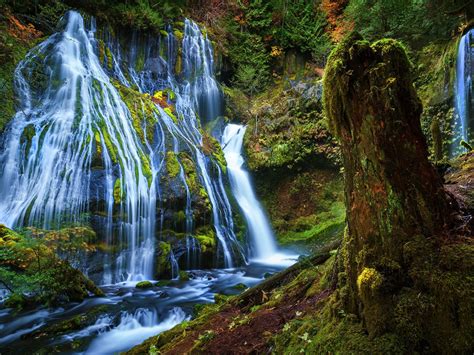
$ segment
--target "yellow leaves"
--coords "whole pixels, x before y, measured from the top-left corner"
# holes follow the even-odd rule
[[[357,285],[359,289],[359,290],[368,289],[375,291],[382,285],[383,281],[383,277],[378,271],[373,268],[369,268],[365,267],[357,279]]]
[[[176,123],[178,122],[178,120],[171,107],[165,107],[164,110],[167,115]]]
[[[271,57],[280,57],[283,53],[283,48],[278,46],[273,46],[271,47],[271,51],[270,53]]]
[[[161,100],[165,100],[164,93],[164,92],[160,90],[160,91],[155,92],[153,96],[153,98],[154,98],[161,101]]]

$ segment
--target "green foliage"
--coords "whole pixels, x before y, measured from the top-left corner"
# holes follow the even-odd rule
[[[25,56],[30,47],[36,43],[36,40],[22,40],[13,36],[7,31],[7,27],[5,22],[0,22],[0,62],[2,63],[0,66],[0,100],[2,103],[2,107],[0,110],[0,132],[2,132],[6,125],[13,117],[16,111],[16,107],[18,103],[16,95],[14,91],[14,71],[17,65]]]
[[[321,165],[328,161],[336,164],[338,160],[338,151],[327,128],[326,121],[322,113],[322,105],[319,97],[315,93],[321,86],[320,82],[303,82],[299,83],[305,88],[300,91],[292,89],[284,90],[280,86],[270,93],[271,97],[258,96],[254,101],[254,105],[250,109],[251,116],[244,139],[248,161],[249,169],[256,171],[261,171],[267,169],[285,168],[290,170],[311,160],[319,160]]]
[[[443,146],[439,121],[436,117],[432,122],[431,127],[431,132],[433,144],[433,150],[434,154],[435,162],[440,162],[443,158]]]
[[[119,0],[112,2],[104,0],[67,0],[63,1],[55,0],[17,1],[13,0],[5,0],[4,4],[9,6],[13,11],[21,13],[27,13],[33,16],[40,22],[46,22],[51,31],[57,20],[64,12],[69,7],[79,9],[87,12],[108,22],[113,25],[122,27],[127,26],[137,29],[144,30],[150,30],[158,33],[163,27],[168,20],[181,17],[185,4],[185,0]]]
[[[202,254],[206,254],[211,255],[215,252],[216,244],[216,239],[214,230],[210,227],[202,227],[196,231],[196,235],[195,237],[199,242]]]
[[[235,39],[229,48],[228,56],[233,64],[235,72],[233,83],[247,94],[254,94],[263,89],[269,83],[270,77],[269,55],[266,50],[261,37],[247,32],[241,32],[238,28],[234,28],[233,32]]]
[[[275,36],[279,46],[286,48],[295,48],[307,53],[311,54],[314,60],[319,63],[324,63],[326,58],[330,51],[331,47],[331,42],[325,30],[327,23],[325,15],[320,11],[316,11],[319,2],[303,0],[296,0],[287,5],[285,1],[281,6],[285,6],[283,9],[278,6],[274,9],[280,12],[282,17],[280,26],[275,29]]]
[[[331,48],[331,42],[325,31],[327,22],[324,14],[318,10],[320,2],[316,1],[297,0],[290,2],[277,0],[269,1],[256,0],[248,2],[238,2],[238,11],[227,19],[225,26],[229,39],[226,47],[227,53],[234,70],[233,83],[246,93],[252,95],[264,89],[271,80],[271,67],[285,51],[290,49],[300,53],[306,53],[319,63],[324,63],[325,59]],[[276,57],[275,61],[272,57]]]
[[[455,29],[458,19],[452,16],[447,16],[445,12],[441,11],[439,3],[432,0],[351,0],[345,11],[345,16],[348,21],[354,23],[355,29],[361,33],[367,39],[372,40],[387,37],[396,38],[415,45],[420,43],[425,43],[435,38],[438,40],[450,38],[451,31]]]
[[[290,231],[278,237],[279,242],[285,245],[289,245],[303,243],[312,247],[324,245],[331,241],[340,239],[343,233],[345,226],[345,207],[343,203],[337,200],[331,207],[329,211],[306,217],[299,218],[294,222],[296,229],[300,228],[304,230],[300,231]]]
[[[89,291],[98,295],[103,294],[96,286],[79,271],[70,266],[69,261],[74,261],[80,250],[87,250],[88,246],[84,239],[90,238],[92,233],[89,229],[79,228],[70,228],[58,231],[40,231],[32,229],[22,234],[16,233],[0,225],[0,284],[10,291],[10,295],[6,303],[8,307],[23,308],[43,304],[48,306],[57,304],[62,301],[80,301],[87,297]],[[60,253],[65,256],[65,260],[59,259],[55,253]]]

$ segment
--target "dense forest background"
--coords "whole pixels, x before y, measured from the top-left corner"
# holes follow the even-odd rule
[[[151,36],[166,35],[165,28],[170,25],[177,39],[183,39],[183,21],[186,17],[196,21],[214,45],[216,74],[224,95],[225,109],[218,123],[204,123],[202,130],[207,150],[212,151],[212,130],[222,122],[237,122],[248,126],[243,142],[247,168],[253,176],[257,193],[271,220],[279,245],[315,254],[237,297],[216,296],[216,304],[197,309],[197,319],[147,341],[131,352],[175,351],[222,352],[228,349],[283,352],[426,353],[468,353],[474,343],[472,329],[472,229],[474,167],[471,142],[464,142],[462,157],[453,160],[450,148],[455,138],[454,82],[459,38],[473,26],[474,0],[114,0],[38,0],[32,1],[0,0],[0,98],[4,104],[0,114],[0,133],[14,115],[18,102],[14,91],[13,72],[28,50],[52,33],[66,10],[76,9],[123,38],[134,32]],[[52,255],[58,241],[79,235],[71,253],[88,246],[89,230],[68,229],[48,234],[49,245],[37,244],[35,237],[21,241],[20,234],[4,230],[4,240],[15,240],[22,249],[38,250],[38,264],[50,265],[48,273],[33,264],[30,276],[17,279],[15,285],[23,293],[26,283],[52,291],[38,303],[46,303],[77,285],[81,287],[68,298],[81,301],[90,292],[100,295],[101,291]],[[379,126],[369,119],[374,112],[385,119]],[[64,288],[56,282],[57,269],[65,275]],[[5,253],[2,260],[10,267],[13,256]],[[14,280],[15,273],[5,274]],[[244,223],[236,217],[237,226]]]

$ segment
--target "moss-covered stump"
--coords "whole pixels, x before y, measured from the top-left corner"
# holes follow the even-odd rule
[[[0,284],[11,293],[5,303],[6,307],[23,308],[34,307],[40,305],[54,306],[66,302],[74,301],[79,302],[83,300],[91,294],[102,296],[103,292],[78,270],[73,268],[68,262],[60,259],[55,253],[58,248],[49,246],[46,240],[25,234],[25,235],[14,232],[0,224]],[[54,238],[56,234],[49,233],[47,238]],[[71,243],[73,249],[79,246]]]
[[[423,352],[446,353],[452,352],[463,353],[474,347],[473,321],[463,316],[472,312],[474,307],[472,270],[468,272],[474,251],[470,231],[464,231],[462,236],[449,229],[455,225],[453,215],[457,212],[452,201],[445,192],[440,178],[428,160],[427,145],[420,126],[421,103],[412,85],[411,68],[404,49],[397,41],[385,39],[371,44],[353,34],[335,49],[329,58],[324,81],[324,104],[333,132],[340,142],[343,158],[348,229],[344,239],[341,253],[339,282],[335,309],[356,315],[371,338],[378,339],[389,336],[405,352]],[[459,266],[455,261],[455,255],[462,255],[463,262]]]

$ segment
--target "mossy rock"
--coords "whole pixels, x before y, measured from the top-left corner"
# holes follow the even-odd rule
[[[186,271],[182,270],[180,270],[179,273],[179,277],[180,281],[189,281],[190,279],[189,275]]]
[[[243,291],[249,288],[248,287],[248,286],[243,283],[239,283],[231,287],[234,289],[239,291]]]
[[[56,246],[54,242],[61,241],[63,250],[86,248],[87,240],[82,238],[89,238],[96,233],[86,228],[68,228],[57,231],[40,231],[35,229],[20,233],[14,232],[0,224],[0,246],[3,251],[0,256],[0,273],[4,281],[11,292],[5,304],[9,307],[20,309],[33,307],[41,305],[56,306],[65,302],[81,302],[91,294],[98,296],[104,296],[103,292],[89,279],[78,270],[73,268],[69,263],[59,258],[56,254]],[[36,233],[33,237],[30,233]]]
[[[152,288],[153,286],[152,282],[148,281],[141,281],[137,283],[135,287],[139,289],[143,289]]]
[[[170,261],[170,254],[172,250],[170,243],[162,241],[158,242],[157,254],[156,265],[156,269],[155,273],[157,278],[171,278],[172,274],[172,269]]]
[[[175,152],[169,150],[166,154],[166,166],[168,174],[169,177],[173,179],[174,178],[178,176],[180,172],[180,166],[176,156]]]

